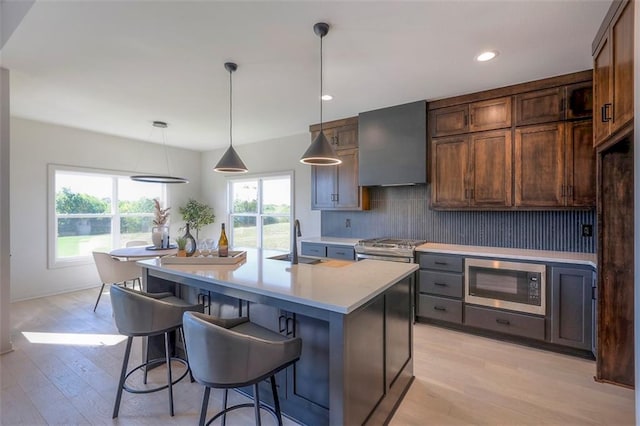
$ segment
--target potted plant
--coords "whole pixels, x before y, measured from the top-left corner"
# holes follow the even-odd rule
[[[170,207],[162,209],[158,199],[154,199],[154,218],[153,222],[154,226],[152,229],[152,241],[155,248],[168,248],[169,227],[166,223],[170,214],[169,211]]]
[[[175,238],[178,250],[177,255],[179,257],[186,257],[186,248],[187,240],[184,236],[180,236]]]
[[[205,203],[201,203],[194,199],[190,199],[185,206],[179,208],[179,211],[184,221],[189,225],[190,229],[195,230],[196,234],[196,240],[198,240],[199,230],[205,226],[214,222],[215,216],[211,207]]]

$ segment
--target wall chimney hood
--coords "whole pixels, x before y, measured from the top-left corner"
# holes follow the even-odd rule
[[[370,111],[359,114],[358,124],[359,142],[359,186],[391,186],[427,183],[426,100],[411,103]]]

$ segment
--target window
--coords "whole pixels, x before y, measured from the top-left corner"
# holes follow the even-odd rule
[[[50,165],[50,191],[51,195],[49,239],[49,267],[67,265],[78,262],[85,262],[90,259],[92,251],[109,251],[114,248],[124,246],[128,240],[149,240],[154,216],[153,198],[158,198],[164,205],[165,189],[164,184],[143,183],[131,181],[129,177],[112,173]]]
[[[228,188],[230,217],[228,230],[230,239],[230,244],[235,247],[252,247],[282,250],[289,250],[291,246],[292,200],[292,173],[240,179],[232,179],[228,181]]]

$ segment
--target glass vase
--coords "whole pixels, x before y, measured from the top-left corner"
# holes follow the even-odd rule
[[[158,249],[169,248],[169,225],[157,225],[152,228],[152,242],[154,247]]]

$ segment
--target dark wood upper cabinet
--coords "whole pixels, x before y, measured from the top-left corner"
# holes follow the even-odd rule
[[[558,121],[564,120],[564,87],[553,88],[520,94],[515,96],[516,112],[516,126],[536,124]]]
[[[431,129],[431,135],[434,137],[439,137],[466,133],[469,131],[468,120],[468,115],[469,107],[466,105],[460,105],[432,110],[429,115],[429,120],[428,124]]]
[[[515,205],[530,207],[556,207],[564,205],[564,123],[556,123],[531,126],[516,129],[515,134],[514,166],[515,170]]]
[[[432,142],[432,147],[431,151],[433,163],[432,164],[432,207],[447,209],[448,208],[454,208],[467,207],[469,203],[467,182],[469,170],[469,135],[461,135],[435,139]]]
[[[469,176],[469,193],[470,205],[476,207],[486,206],[491,207],[508,207],[512,205],[512,147],[511,130],[502,130],[477,133],[471,135],[471,164]]]
[[[566,194],[567,200],[566,205],[579,207],[581,206],[588,207],[595,206],[596,197],[595,154],[593,147],[593,128],[591,119],[566,123],[566,183],[567,187]]]
[[[601,38],[594,41],[594,106],[596,117],[594,121],[594,145],[598,146],[610,136],[633,121],[633,85],[634,13],[632,1],[614,2],[613,7],[617,7],[610,22],[600,33]]]
[[[565,116],[567,120],[591,118],[593,114],[593,85],[591,81],[569,85],[564,88]]]
[[[502,98],[492,99],[484,101],[471,103],[469,106],[469,130],[473,132],[497,129],[511,127],[511,97],[504,97]]]
[[[368,188],[360,187],[358,181],[358,117],[344,119],[323,123],[323,131],[329,142],[333,145],[338,157],[342,160],[342,164],[335,166],[312,166],[311,177],[311,201],[312,209],[329,210],[369,210]],[[320,128],[319,124],[310,126],[311,140],[316,138]]]

